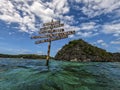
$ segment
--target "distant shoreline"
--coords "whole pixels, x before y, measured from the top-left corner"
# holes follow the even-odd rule
[[[30,54],[22,54],[16,55],[4,54],[0,54],[0,58],[17,58],[21,59],[19,58],[24,59],[46,59],[46,55],[42,55]],[[53,57],[50,57],[50,59],[53,59]]]
[[[33,59],[38,60],[42,59],[46,60],[46,55],[42,55],[32,54],[20,54],[16,55],[4,54],[0,54],[0,58],[12,58],[16,59],[14,58],[19,59]],[[114,60],[110,61],[112,60],[106,61],[107,60],[99,61],[90,61],[86,60],[88,61],[84,60],[83,61],[77,60],[71,60],[68,62],[120,62],[119,60],[117,61],[118,60]],[[50,59],[53,59],[57,61],[68,61],[66,60],[61,59],[57,60],[53,57],[50,57]]]
[[[56,60],[53,58],[49,59],[52,60],[59,61],[72,62],[85,62],[83,63],[92,62],[120,62],[120,61],[73,61],[61,60]],[[29,59],[36,60],[42,60],[40,59],[45,60],[47,59],[45,58],[16,58],[10,57],[12,58],[4,57],[0,57],[0,59],[4,59],[2,58],[9,59],[19,59],[23,60],[26,59],[31,60]]]

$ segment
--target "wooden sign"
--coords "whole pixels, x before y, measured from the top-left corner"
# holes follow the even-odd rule
[[[35,41],[35,44],[41,44],[39,43],[49,42],[50,40],[51,39],[47,39],[43,40]]]
[[[51,21],[53,22],[44,23],[43,26],[47,26],[51,25],[60,24],[60,21]]]
[[[49,36],[57,36],[62,37],[64,35],[68,35],[75,34],[75,31],[69,31],[65,32],[53,34],[49,34],[45,36],[51,37]]]
[[[55,30],[50,30],[44,31],[40,31],[39,34],[48,33],[53,33],[58,32],[56,33],[60,32],[64,32],[64,29],[59,29]]]
[[[63,24],[57,24],[59,25],[54,25],[46,27],[39,29],[42,31],[49,30],[55,28],[61,27],[65,25]]]
[[[62,39],[69,38],[67,37],[69,36],[65,35],[61,37],[57,37],[50,40],[53,41]]]
[[[42,38],[49,38],[46,36],[32,36],[31,39],[35,39]]]
[[[62,39],[67,38],[69,37],[66,35],[65,35],[61,37],[51,38],[42,40],[36,41],[35,40],[35,44],[40,44],[41,43],[53,41]]]

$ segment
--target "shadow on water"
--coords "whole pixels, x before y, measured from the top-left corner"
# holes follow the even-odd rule
[[[105,62],[107,63],[99,62],[89,62],[85,63],[75,62],[66,62],[58,61],[50,60],[49,71],[47,66],[43,66],[45,65],[45,60],[29,60],[13,59],[0,59],[0,90],[120,90],[120,63],[116,62],[117,63],[111,63]]]

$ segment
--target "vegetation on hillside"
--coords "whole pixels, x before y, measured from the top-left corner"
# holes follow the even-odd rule
[[[56,54],[55,59],[60,60],[75,61],[116,61],[120,60],[120,54],[118,53],[116,54],[117,58],[116,59],[115,54],[108,52],[105,50],[92,45],[86,42],[81,39],[77,40],[74,40],[69,42],[67,45],[63,46],[63,48]]]

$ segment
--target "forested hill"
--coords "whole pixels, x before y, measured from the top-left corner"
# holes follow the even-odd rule
[[[75,61],[120,61],[120,53],[112,53],[108,52],[105,50],[92,45],[86,42],[81,39],[77,40],[75,40],[71,41],[60,50],[58,52],[55,57],[56,60],[60,60]]]

